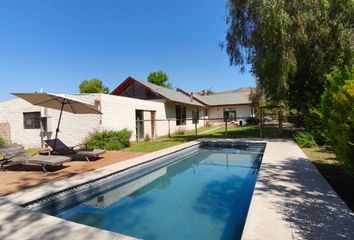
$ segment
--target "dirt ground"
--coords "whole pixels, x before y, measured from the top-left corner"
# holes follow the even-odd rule
[[[104,167],[105,166],[130,159],[142,155],[146,153],[138,152],[112,151],[106,151],[99,159],[88,162],[83,159],[71,161],[64,164],[64,167],[47,167],[47,173],[43,173],[40,166],[10,166],[5,169],[5,171],[0,171],[0,196],[4,196],[20,190],[26,189],[35,186],[42,184],[49,181],[58,180],[70,176]]]

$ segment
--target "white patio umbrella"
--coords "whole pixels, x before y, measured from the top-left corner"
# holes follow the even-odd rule
[[[63,110],[64,111],[76,114],[102,114],[97,106],[91,104],[80,100],[69,97],[63,94],[41,93],[11,93],[14,95],[25,100],[31,104],[49,108],[60,110],[60,113],[57,127],[56,132],[54,146],[55,147],[62,115]]]

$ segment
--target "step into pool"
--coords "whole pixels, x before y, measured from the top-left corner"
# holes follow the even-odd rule
[[[24,206],[30,209],[38,210],[67,220],[142,239],[203,239],[240,239],[245,221],[265,146],[261,144],[237,144],[227,145],[204,144],[167,156],[163,161],[155,160],[144,166],[139,166],[138,170],[130,170],[129,174],[120,173],[118,177],[110,176],[110,179],[89,183],[89,186],[81,186],[58,194]]]

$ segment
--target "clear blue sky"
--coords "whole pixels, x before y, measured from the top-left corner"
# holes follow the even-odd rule
[[[131,76],[141,80],[146,80],[148,74],[153,71],[163,70],[168,74],[173,86],[180,87],[188,91],[193,91],[212,87],[214,91],[218,91],[255,85],[255,80],[249,72],[241,74],[239,68],[230,65],[226,51],[219,48],[219,43],[225,40],[226,26],[225,22],[226,10],[224,1],[216,0],[185,0],[175,1],[157,0],[141,1],[121,0],[62,0],[58,1],[30,0],[1,0],[0,8],[0,100],[12,98],[11,92],[32,92],[41,90],[57,93],[77,93],[79,84],[82,80],[95,77],[100,79],[112,90],[127,77]]]

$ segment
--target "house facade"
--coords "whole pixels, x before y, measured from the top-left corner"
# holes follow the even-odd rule
[[[64,112],[62,118],[58,137],[68,145],[76,145],[83,142],[91,132],[107,129],[114,130],[120,130],[125,128],[133,132],[131,140],[153,139],[174,133],[186,131],[203,126],[208,122],[212,124],[222,124],[224,118],[239,124],[244,124],[247,118],[252,116],[252,109],[248,100],[248,96],[244,96],[234,93],[215,94],[205,96],[197,94],[190,94],[180,89],[175,90],[169,89],[129,77],[109,94],[68,94],[67,96],[98,106],[103,115],[87,114],[75,114]],[[5,130],[0,132],[0,137],[23,145],[27,147],[43,147],[43,140],[54,138],[60,111],[53,109],[35,106],[19,98],[0,102],[0,131],[2,126],[6,126]]]

